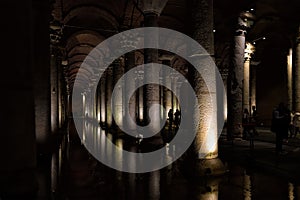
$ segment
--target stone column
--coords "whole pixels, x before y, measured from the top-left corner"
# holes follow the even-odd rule
[[[134,93],[132,97],[128,97],[131,99],[126,99],[125,102],[129,101],[129,105],[124,105],[124,107],[125,113],[129,113],[131,118],[133,119],[133,122],[136,122],[136,94],[138,93]],[[135,67],[135,52],[130,52],[125,55],[125,72],[129,71],[130,70]],[[134,89],[135,89],[136,85],[134,81],[132,80],[125,80],[125,94]],[[132,124],[129,120],[125,119],[124,123],[126,123],[126,128],[130,130],[135,130],[136,128],[136,124]],[[126,94],[125,97],[127,97]]]
[[[98,87],[97,85],[96,96],[96,111],[97,121],[100,125],[101,119],[101,97],[100,86],[101,88],[100,84],[100,80],[99,83]]]
[[[216,98],[216,88],[210,88],[213,90],[208,91],[206,84],[200,74],[191,72],[188,73],[193,73],[193,79],[194,89],[198,99],[198,106],[200,113],[199,117],[200,121],[198,125],[195,141],[195,149],[198,157],[195,176],[202,176],[208,173],[204,171],[209,171],[209,175],[215,175],[220,173],[224,173],[224,167],[221,161],[217,159],[218,155],[217,135],[218,131],[217,122],[217,105],[212,105],[211,98]],[[196,59],[202,68],[210,68],[210,60],[214,53],[213,26],[213,0],[194,0],[192,6],[193,22],[194,26],[193,33],[193,38],[207,51],[208,55],[206,55],[201,52],[192,52],[194,59]],[[211,82],[215,82],[215,74],[213,72]],[[214,121],[214,125],[209,124],[211,119]],[[199,113],[195,113],[196,117]]]
[[[287,94],[288,92],[287,101],[287,106],[289,110],[292,110],[293,100],[293,79],[292,74],[293,68],[292,53],[293,55],[292,50],[291,48],[289,51],[289,54],[287,56]]]
[[[243,90],[243,110],[246,109],[250,112],[251,111],[250,104],[250,66],[251,56],[253,52],[253,49],[251,44],[249,43],[247,43],[244,55],[244,73]]]
[[[58,119],[58,100],[59,102],[58,95],[59,94],[58,87],[58,82],[59,82],[58,78],[58,74],[59,62],[57,56],[58,51],[54,45],[51,45],[50,66],[50,73],[51,101],[51,132],[53,133],[57,133],[59,124]]]
[[[242,13],[238,19],[238,24],[234,38],[233,54],[232,63],[229,70],[228,97],[228,120],[227,135],[228,139],[230,139],[238,137],[242,138],[242,126],[243,104],[243,88],[244,66],[244,58],[245,44],[246,22],[246,18]]]
[[[300,28],[299,26],[299,31],[296,43],[296,63],[294,71],[294,93],[295,91],[294,98],[294,110],[298,112],[300,112]]]
[[[106,71],[106,89],[105,87],[106,93],[106,97],[105,101],[106,107],[106,125],[108,128],[111,127],[112,123],[112,111],[111,102],[112,94],[113,78],[113,70],[112,66],[109,66]]]
[[[105,73],[103,73],[103,75],[100,80],[100,123],[102,127],[104,127],[106,123],[106,83],[105,85],[107,78]]]
[[[174,112],[175,114],[175,112],[178,107],[178,100],[175,94],[175,93],[172,92],[172,107]],[[174,76],[172,78],[172,91],[176,92],[174,91],[178,90],[178,77]]]
[[[254,106],[256,107],[256,80],[257,74],[256,76],[257,66],[255,65],[249,65],[251,66],[250,69],[250,81],[251,79],[250,87],[251,103],[251,107]]]
[[[164,86],[163,93],[163,105],[166,111],[164,114],[164,116],[167,120],[168,116],[167,115],[169,110],[172,108],[172,94],[171,90],[170,90],[165,87]],[[171,79],[169,75],[170,75],[170,71],[169,70],[164,68],[163,72],[164,82],[163,84],[171,88]],[[162,64],[169,66],[170,66],[170,60],[164,60],[163,59]]]
[[[151,106],[155,104],[159,105],[160,104],[159,91],[159,85],[157,84],[148,84],[143,88],[145,88],[144,95],[144,123],[147,124],[150,122],[149,114],[149,110]],[[144,52],[144,62],[145,64],[150,63],[158,63],[158,49],[145,49]],[[145,14],[144,19],[145,27],[157,27],[158,25],[157,26],[158,15],[155,13],[150,12]],[[146,83],[148,79],[149,80],[154,81],[154,82],[159,83],[159,72],[152,69],[148,67],[144,67],[144,72],[145,70],[144,79]],[[153,111],[155,112],[153,119],[151,119],[151,129],[154,130],[159,130],[160,124],[160,111],[158,110]],[[144,42],[146,47],[147,45],[153,43],[153,41],[158,41],[158,34],[154,32],[155,33],[145,33],[145,38]]]
[[[114,86],[113,90],[117,90],[116,91],[119,95],[115,96],[117,97],[113,99],[112,104],[113,117],[114,125],[123,126],[123,107],[122,109],[123,103],[123,97],[122,92],[123,94],[122,87],[123,89],[122,85],[116,85],[117,83],[124,73],[124,70],[122,61],[119,59],[116,61],[114,61],[113,66],[113,86]]]
[[[142,87],[141,86],[138,90],[137,100],[138,104],[137,106],[138,114],[138,119],[137,119],[140,123],[144,121],[144,88]],[[138,84],[143,83],[144,76],[144,72],[142,71],[138,71],[138,80],[136,80],[140,83]]]

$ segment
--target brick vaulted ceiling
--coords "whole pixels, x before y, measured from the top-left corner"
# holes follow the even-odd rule
[[[65,57],[68,61],[68,69],[67,75],[70,83],[72,83],[80,65],[88,53],[97,45],[108,37],[124,30],[143,26],[143,14],[141,10],[140,0],[52,0],[52,14],[51,23],[61,25],[62,29],[62,34],[61,45],[65,51]],[[254,12],[256,17],[254,24],[248,32],[247,40],[252,41],[262,37],[268,37],[269,39],[257,45],[257,59],[261,56],[262,50],[267,46],[278,48],[286,49],[291,47],[298,31],[300,16],[300,0],[233,0],[215,0],[214,5],[215,47],[215,52],[218,65],[218,59],[222,60],[228,47],[225,45],[230,43],[235,25],[236,19],[240,11],[247,11]],[[190,13],[190,4],[192,0],[169,0],[159,19],[159,26],[176,30],[189,35],[191,30],[192,25]],[[86,75],[88,76],[94,72],[90,71]],[[219,65],[227,65],[220,61]],[[252,7],[255,11],[250,11]]]

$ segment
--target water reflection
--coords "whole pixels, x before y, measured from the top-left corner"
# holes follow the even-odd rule
[[[180,170],[181,162],[176,162],[160,170],[149,173],[133,174],[135,173],[125,173],[111,169],[100,162],[97,162],[95,173],[85,173],[87,176],[91,176],[93,180],[87,185],[83,185],[82,188],[73,188],[70,185],[68,189],[63,189],[66,194],[66,198],[71,197],[83,199],[101,199],[105,200],[112,199],[129,200],[133,199],[146,200],[160,200],[169,199],[173,200],[182,199],[192,200],[241,199],[249,200],[252,199],[270,199],[274,200],[281,199],[296,199],[300,193],[300,186],[273,175],[268,175],[268,173],[260,173],[256,171],[233,164],[228,164],[229,173],[221,177],[213,179],[205,178],[195,180],[191,180],[185,177]],[[96,124],[88,123],[82,123],[82,131],[78,133],[84,138],[83,144],[92,144],[94,150],[100,155],[110,162],[113,162],[125,168],[125,165],[135,170],[137,161],[133,157],[125,159],[121,151],[113,150],[108,144],[106,137],[115,144],[118,148],[133,152],[140,152],[145,146],[151,148],[151,144],[144,143],[138,144],[134,138],[128,138],[115,133],[110,133],[103,130]],[[172,159],[176,154],[176,146],[166,143],[166,148],[165,155],[161,158],[168,159]],[[69,182],[75,181],[76,177],[69,176]]]

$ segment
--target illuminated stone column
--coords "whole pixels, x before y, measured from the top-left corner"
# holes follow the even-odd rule
[[[138,90],[137,100],[138,104],[137,106],[138,108],[137,107],[138,113],[138,120],[139,122],[143,122],[144,120],[144,91],[143,87],[140,87]],[[136,80],[140,83],[138,84],[142,84],[143,82],[144,76],[144,72],[142,71],[138,71],[138,80]]]
[[[165,6],[168,0],[144,0],[142,1],[144,16],[144,27],[157,27],[158,18],[160,14]],[[159,90],[160,88],[158,84],[148,84],[143,88],[145,88],[144,97],[145,97],[144,102],[144,121],[146,125],[150,122],[149,115],[149,110],[151,106],[155,104],[160,105],[160,96]],[[151,63],[158,63],[158,49],[152,49],[146,48],[148,49],[144,49],[144,64]],[[148,67],[144,69],[145,73],[144,79],[147,83],[147,81],[153,81],[159,84],[159,72]],[[144,44],[147,46],[153,45],[155,47],[159,45],[152,42],[158,42],[158,33],[154,31],[155,32],[145,32]],[[154,111],[154,116],[151,120],[151,129],[158,131],[161,123],[160,116],[160,112],[158,109]]]
[[[294,98],[294,110],[298,112],[300,112],[300,28],[299,26],[299,31],[297,39],[296,54],[296,65],[294,71],[294,93],[295,91]]]
[[[244,63],[245,41],[245,35],[247,26],[246,25],[247,18],[242,13],[238,19],[238,25],[236,30],[236,34],[234,38],[233,54],[232,63],[229,70],[228,99],[228,122],[227,135],[228,139],[232,139],[237,137],[240,138],[242,137],[242,126],[243,104],[243,87],[244,67]]]
[[[144,120],[144,88],[143,86],[137,89],[136,102],[136,118],[137,122],[142,123]],[[144,65],[143,67],[144,61],[144,56],[141,52],[137,51],[135,53],[136,60],[135,60],[137,77],[136,82],[136,84],[141,85],[143,85],[144,79]]]
[[[100,125],[102,123],[100,123],[101,121],[101,97],[100,88],[100,84],[99,84],[96,91],[96,111],[97,121]]]
[[[164,86],[163,93],[163,105],[166,111],[164,114],[164,116],[167,120],[168,116],[167,115],[169,110],[172,108],[172,92],[168,89],[165,87]],[[170,70],[164,68],[163,73],[164,80],[163,78],[164,83],[163,84],[170,88],[171,88],[171,81],[170,74]],[[162,64],[169,66],[170,66],[170,60],[164,60],[163,59]]]
[[[107,78],[105,73],[103,73],[103,76],[101,78],[99,84],[100,82],[100,123],[102,127],[104,127],[106,122],[106,83],[105,85]]]
[[[257,66],[255,65],[251,65],[250,70],[250,79],[251,81],[250,86],[251,102],[251,107],[254,106],[256,107],[256,86],[257,74],[256,76]]]
[[[249,113],[251,111],[250,104],[250,66],[251,56],[253,52],[253,47],[250,43],[246,43],[246,47],[244,55],[244,73],[243,90],[243,110],[246,109],[248,109]]]
[[[201,75],[197,73],[193,73],[193,80],[195,92],[198,97],[198,101],[200,113],[200,121],[198,125],[199,126],[195,140],[195,147],[198,154],[199,158],[210,159],[218,157],[217,142],[217,131],[216,127],[209,126],[211,115],[215,117],[215,113],[212,113],[213,107],[217,105],[211,105],[211,96],[213,97],[215,94],[210,93]],[[193,0],[193,11],[194,33],[193,38],[201,45],[205,48],[209,55],[202,55],[197,52],[192,52],[195,54],[192,56],[196,58],[201,67],[208,67],[209,63],[210,56],[213,56],[214,52],[213,31],[213,0]],[[215,145],[211,146],[212,143],[215,143]],[[201,148],[203,151],[199,152]],[[214,130],[209,130],[211,128]],[[217,123],[214,124],[217,126]],[[202,146],[207,146],[207,148],[205,147]]]
[[[59,92],[58,89],[58,75],[59,61],[57,56],[58,52],[57,53],[58,49],[53,45],[51,45],[50,52],[51,50],[50,61],[50,75],[51,95],[51,133],[56,133],[58,129],[59,124],[58,119],[58,100],[59,102],[58,96]]]
[[[289,51],[289,54],[287,56],[287,91],[288,95],[287,98],[287,105],[289,110],[292,110],[293,100],[293,73],[292,75],[293,67],[292,68],[293,64],[292,55],[293,53],[291,48]]]
[[[129,97],[129,99],[126,99],[125,98],[125,102],[129,101],[129,105],[124,105],[125,113],[129,113],[131,118],[133,119],[133,122],[136,122],[136,94],[138,93],[134,93],[132,97]],[[125,55],[125,72],[129,71],[130,70],[135,67],[135,52],[130,52]],[[125,93],[126,95],[129,91],[130,91],[135,89],[136,85],[136,83],[131,80],[127,80],[126,78],[125,83]],[[124,123],[126,123],[126,127],[131,130],[135,130],[136,128],[136,123],[130,123],[130,121],[126,119],[125,118]],[[127,98],[127,97],[125,94],[125,97]]]
[[[175,94],[172,92],[172,107],[174,112],[175,114],[175,112],[178,107],[178,100]],[[172,91],[174,91],[178,90],[178,77],[171,75],[173,76],[172,79]]]
[[[193,78],[194,89],[198,99],[198,103],[196,105],[199,109],[200,113],[199,118],[198,128],[196,131],[196,135],[194,145],[195,150],[198,156],[197,158],[196,171],[193,176],[199,176],[223,174],[224,172],[224,165],[218,158],[218,140],[217,109],[217,105],[212,103],[212,98],[216,104],[217,98],[216,88],[216,84],[211,84],[212,87],[210,91],[208,89],[203,79],[200,74],[189,71],[190,74]],[[194,0],[192,5],[193,21],[194,26],[193,33],[193,38],[207,51],[208,55],[204,54],[201,52],[192,52],[192,58],[198,63],[199,67],[210,68],[210,60],[214,53],[213,26],[213,0]],[[216,83],[214,68],[212,69],[209,82],[212,83]],[[194,116],[198,116],[197,112]],[[209,122],[213,121],[213,123]]]
[[[121,58],[120,58],[112,64],[113,66],[113,84],[114,88],[113,89],[120,95],[116,95],[112,102],[113,106],[112,107],[113,114],[114,120],[113,118],[114,124],[114,125],[116,124],[119,126],[123,126],[123,98],[123,91],[122,87],[123,85],[121,82],[121,85],[116,85],[117,83],[124,73],[124,66],[122,61]]]
[[[111,100],[112,96],[113,78],[113,68],[114,67],[110,66],[106,69],[106,89],[105,87],[106,93],[105,97],[106,111],[106,125],[107,127],[111,127],[112,123],[112,113]]]

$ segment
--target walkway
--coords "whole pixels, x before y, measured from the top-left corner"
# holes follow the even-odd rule
[[[286,154],[282,155],[276,155],[275,150],[275,134],[270,131],[266,128],[258,128],[258,135],[254,137],[254,146],[251,150],[250,141],[248,140],[242,140],[226,141],[226,135],[221,135],[219,142],[219,154],[220,158],[226,162],[238,162],[244,165],[249,166],[249,165],[258,168],[259,170],[266,171],[269,173],[273,173],[294,182],[299,182],[300,178],[300,135],[296,138],[290,138],[288,142],[282,146]]]

